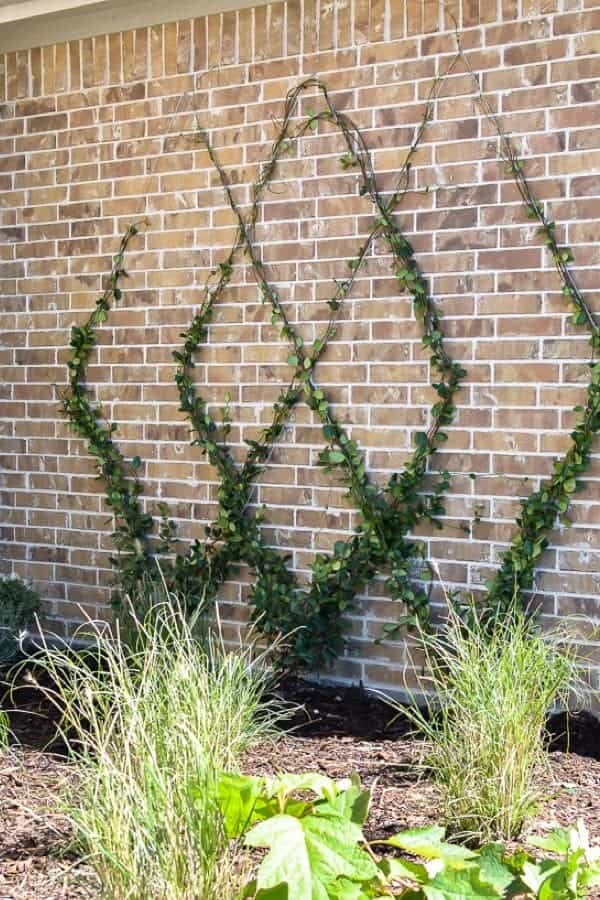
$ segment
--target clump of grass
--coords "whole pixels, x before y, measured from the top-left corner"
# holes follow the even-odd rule
[[[98,876],[104,897],[114,900],[148,900],[224,900],[235,895],[240,876],[239,863],[225,837],[217,795],[217,773],[224,769],[235,769],[242,753],[254,742],[273,733],[277,710],[264,699],[271,681],[264,657],[255,658],[250,649],[228,654],[219,637],[205,637],[201,643],[178,605],[163,603],[152,609],[152,615],[138,625],[140,640],[133,646],[110,634],[109,629],[95,628],[95,648],[85,655],[44,646],[36,660],[55,684],[49,695],[64,714],[61,729],[79,771],[78,793],[62,803],[72,824],[75,837]]]
[[[549,708],[564,704],[577,684],[577,667],[572,646],[559,634],[542,634],[533,621],[520,612],[513,611],[502,620],[491,621],[474,612],[467,622],[452,608],[445,626],[435,634],[421,634],[420,642],[425,654],[425,671],[435,694],[423,709],[404,709],[431,744],[424,760],[442,791],[447,824],[452,831],[464,837],[481,841],[499,839],[508,840],[518,835],[539,799],[536,787],[536,774],[547,762],[546,751],[548,739],[546,724]]]

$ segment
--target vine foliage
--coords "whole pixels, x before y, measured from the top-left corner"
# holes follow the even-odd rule
[[[142,508],[139,457],[127,461],[114,441],[115,424],[108,422],[86,388],[86,371],[98,328],[106,322],[112,303],[121,300],[126,252],[140,225],[128,226],[115,257],[107,285],[86,323],[72,329],[68,387],[62,403],[75,432],[86,440],[106,489],[107,503],[115,518],[116,605],[128,594],[134,597],[157,555],[168,587],[185,595],[189,604],[209,606],[236,564],[246,562],[255,577],[249,596],[253,618],[265,636],[290,635],[285,664],[316,668],[331,661],[343,648],[344,619],[359,592],[381,571],[388,572],[386,587],[391,598],[403,602],[407,613],[386,629],[392,635],[403,624],[428,623],[429,605],[425,584],[414,577],[414,563],[423,546],[410,537],[416,526],[428,521],[439,527],[450,473],[429,471],[429,460],[447,436],[444,429],[454,419],[456,394],[467,373],[445,348],[442,322],[410,244],[394,218],[408,188],[412,160],[433,113],[442,85],[462,58],[476,83],[479,105],[496,127],[503,159],[557,267],[565,299],[572,307],[574,324],[589,328],[594,357],[600,347],[600,328],[575,282],[570,267],[571,251],[559,245],[555,226],[533,195],[521,162],[494,116],[460,47],[446,71],[433,81],[423,117],[389,198],[380,193],[364,137],[349,117],[335,108],[325,85],[317,77],[305,80],[288,93],[276,140],[254,186],[250,211],[244,215],[233,195],[230,183],[206,130],[197,136],[208,152],[238,225],[233,246],[205,285],[203,301],[173,354],[180,411],[190,424],[194,445],[206,456],[220,477],[218,517],[206,530],[206,541],[195,540],[184,552],[176,552],[176,533],[165,506],[157,508],[162,521],[154,538],[155,516]],[[331,401],[318,383],[318,366],[336,332],[336,322],[376,239],[384,239],[389,247],[399,291],[409,293],[435,378],[429,430],[416,433],[409,462],[382,487],[369,476],[362,452],[335,415]],[[339,163],[344,168],[357,167],[361,193],[369,198],[375,212],[370,232],[348,265],[348,277],[335,283],[328,303],[329,315],[318,338],[308,347],[292,324],[254,245],[254,232],[262,198],[275,173],[283,151],[323,121],[339,129],[347,148]],[[243,252],[250,262],[263,302],[270,307],[272,321],[289,348],[290,381],[273,406],[272,419],[256,440],[250,440],[244,463],[237,464],[226,441],[231,427],[228,404],[217,421],[194,383],[193,370],[215,308],[231,281],[237,257]],[[324,444],[318,464],[338,476],[362,521],[347,541],[337,541],[331,554],[319,553],[314,560],[310,586],[301,586],[283,554],[266,544],[261,532],[262,513],[250,510],[253,489],[296,406],[303,400],[320,423]],[[488,588],[487,603],[492,611],[503,612],[532,586],[537,561],[559,516],[564,523],[571,499],[588,462],[594,436],[600,428],[600,364],[593,361],[585,406],[566,455],[555,462],[552,476],[523,503],[516,534]],[[308,89],[321,95],[322,109],[299,119],[299,100]]]

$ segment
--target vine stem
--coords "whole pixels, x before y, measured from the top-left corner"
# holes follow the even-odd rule
[[[332,332],[334,322],[355,281],[356,276],[377,234],[387,232],[406,248],[411,249],[392,222],[391,215],[406,192],[408,181],[403,187],[399,186],[387,205],[377,190],[369,152],[360,132],[349,118],[335,109],[324,84],[316,78],[309,78],[288,93],[282,124],[268,163],[263,168],[259,179],[253,190],[254,200],[250,215],[250,226],[246,222],[234,198],[228,178],[205,131],[200,130],[200,137],[218,174],[229,205],[238,223],[236,242],[227,262],[229,268],[235,251],[242,243],[250,258],[253,270],[264,298],[269,300],[278,319],[283,322],[283,331],[291,342],[300,372],[309,371],[302,381],[311,401],[315,399],[316,389],[311,374]],[[310,355],[305,355],[276,293],[269,286],[261,260],[257,256],[250,234],[256,220],[258,200],[274,172],[279,152],[284,141],[288,139],[290,122],[301,92],[315,86],[323,97],[327,108],[323,112],[313,115],[297,130],[295,137],[301,136],[318,120],[327,119],[337,125],[344,137],[349,152],[361,169],[364,193],[368,193],[380,216],[352,262],[351,275],[344,281],[331,302],[332,312],[324,333]],[[312,403],[312,408],[321,416],[324,426],[333,431],[336,444],[349,473],[351,494],[366,520],[374,520],[382,545],[387,543],[372,501],[363,490],[363,479],[359,478],[341,431],[327,408],[322,412],[320,403]],[[410,478],[422,477],[426,469],[426,459],[435,448],[435,440],[447,411],[444,406],[440,414],[435,416],[425,440],[428,452],[418,454],[419,463],[413,467]],[[411,159],[421,138],[443,79],[439,77],[433,84],[422,121],[401,174],[409,172]],[[436,346],[436,363],[442,372],[451,373],[448,391],[450,395],[457,389],[460,378],[439,339]],[[430,301],[423,310],[425,332],[438,334],[439,321]],[[393,502],[397,507],[404,495],[398,490]],[[420,293],[426,295],[423,279],[418,280]],[[445,74],[451,71],[457,60],[453,60]]]
[[[347,115],[336,110],[322,81],[309,77],[287,94],[282,123],[268,159],[254,185],[249,215],[244,217],[206,131],[199,132],[237,222],[236,238],[226,258],[212,273],[218,280],[205,286],[205,298],[184,335],[183,348],[173,354],[178,364],[175,376],[181,407],[197,436],[196,441],[221,476],[219,517],[203,546],[196,540],[186,556],[176,556],[172,577],[210,599],[236,560],[249,562],[258,574],[252,595],[255,616],[265,634],[306,630],[295,639],[295,658],[316,665],[340,647],[343,615],[362,586],[387,564],[392,572],[387,584],[391,597],[404,600],[415,617],[426,615],[427,599],[422,590],[414,591],[407,571],[416,545],[406,536],[423,518],[435,521],[450,476],[443,472],[431,496],[420,496],[429,460],[445,435],[440,429],[454,419],[454,396],[466,373],[446,352],[440,318],[411,246],[393,218],[408,189],[412,163],[446,81],[462,59],[475,81],[480,108],[497,130],[502,158],[507,162],[528,211],[537,218],[567,295],[576,311],[575,323],[589,325],[594,351],[600,348],[599,328],[569,269],[570,252],[557,244],[553,223],[548,222],[528,183],[522,165],[495,116],[462,49],[457,28],[457,52],[444,72],[434,78],[421,117],[389,201],[379,193],[369,151],[362,134]],[[313,373],[335,333],[335,323],[377,236],[382,235],[389,243],[400,288],[411,293],[415,314],[422,324],[424,345],[430,350],[430,366],[441,374],[427,432],[416,434],[413,454],[402,472],[392,476],[383,490],[366,473],[363,455],[335,417],[328,399],[315,383]],[[272,289],[253,241],[260,201],[273,176],[286,141],[301,137],[320,121],[333,123],[342,133],[348,153],[343,165],[359,166],[362,194],[369,195],[377,217],[354,259],[349,260],[350,275],[335,287],[325,328],[308,351],[295,330],[276,291]],[[214,306],[230,283],[237,254],[245,250],[260,289],[293,352],[288,361],[295,373],[276,403],[270,426],[261,432],[263,439],[251,442],[243,467],[238,468],[191,376],[196,351],[205,338]],[[259,517],[246,515],[253,483],[271,457],[273,449],[302,393],[321,423],[327,446],[319,461],[329,470],[340,468],[349,494],[362,513],[363,525],[347,542],[337,542],[332,555],[317,554],[310,590],[302,589],[282,558],[262,541]],[[112,440],[113,425],[108,430],[99,425],[100,411],[91,407],[85,386],[85,373],[97,326],[106,320],[112,300],[120,300],[120,279],[124,276],[123,257],[138,226],[132,225],[123,236],[105,291],[83,328],[74,329],[69,367],[71,392],[64,404],[76,431],[87,438],[108,489],[109,504],[123,521],[116,531],[117,546],[126,553],[128,583],[134,583],[152,553],[147,541],[153,517],[142,515],[138,500],[141,489],[137,476],[129,485],[127,464]],[[574,477],[587,465],[592,439],[600,427],[600,367],[594,367],[583,419],[572,434],[574,447],[555,466],[555,473],[546,488],[524,501],[519,531],[488,594],[500,607],[508,589],[527,587],[557,511],[564,512],[577,485]],[[326,108],[304,120],[294,132],[291,126],[301,92],[314,87],[322,96]],[[167,521],[164,544],[168,548],[172,535]],[[226,438],[229,426],[224,410],[223,433]]]

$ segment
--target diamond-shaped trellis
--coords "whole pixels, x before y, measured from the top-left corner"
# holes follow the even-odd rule
[[[343,617],[358,591],[384,567],[391,573],[386,584],[392,597],[406,602],[410,619],[427,617],[427,597],[423,589],[413,586],[409,564],[417,549],[408,536],[421,519],[435,519],[442,510],[441,497],[448,484],[447,472],[437,476],[429,496],[421,493],[429,459],[445,436],[441,428],[453,419],[453,399],[466,372],[450,359],[444,347],[441,323],[409,244],[392,218],[406,190],[411,158],[420,142],[445,76],[434,80],[426,110],[391,197],[386,201],[378,191],[370,156],[361,133],[345,114],[336,110],[320,80],[310,77],[287,94],[280,131],[252,192],[253,201],[245,217],[234,200],[227,176],[206,133],[198,134],[217,171],[238,227],[233,246],[207,286],[204,302],[183,336],[183,345],[174,353],[180,408],[193,427],[194,443],[206,454],[220,477],[218,520],[207,529],[207,541],[194,543],[186,554],[177,555],[168,572],[169,585],[184,592],[192,604],[208,604],[236,562],[245,561],[257,575],[250,596],[254,616],[265,635],[289,634],[288,657],[304,665],[318,665],[334,656],[342,647]],[[432,368],[439,373],[429,431],[417,434],[410,462],[382,488],[368,478],[361,451],[336,419],[325,392],[318,386],[316,373],[344,302],[375,238],[380,235],[388,241],[400,290],[411,293],[415,314],[422,324],[424,345],[429,349]],[[286,143],[301,136],[318,121],[328,121],[340,130],[348,148],[341,165],[358,167],[362,192],[371,199],[375,215],[373,226],[355,258],[348,261],[349,276],[337,284],[329,302],[330,316],[320,336],[307,348],[288,319],[284,305],[270,284],[252,239],[261,200]],[[246,459],[238,466],[226,442],[227,428],[216,424],[191,377],[196,354],[205,338],[213,309],[230,282],[238,253],[248,256],[261,294],[289,347],[290,384],[274,405],[272,420],[257,441],[249,441]],[[281,555],[262,541],[259,516],[248,511],[252,485],[265,465],[293,409],[303,399],[320,421],[326,445],[319,460],[326,469],[339,473],[362,517],[361,527],[346,541],[337,542],[332,555],[319,554],[314,562],[312,585],[302,589]],[[72,331],[69,390],[63,402],[76,431],[86,438],[107,486],[107,501],[118,521],[115,536],[122,590],[136,591],[156,552],[149,539],[153,518],[142,513],[138,498],[142,487],[111,438],[115,427],[104,423],[99,410],[91,405],[85,386],[86,365],[94,345],[96,328],[106,321],[112,300],[119,300],[125,252],[138,227],[130,227],[122,239],[106,289],[85,325]],[[568,262],[524,177],[521,164],[498,126],[502,155],[509,163],[529,212],[541,223],[567,294],[577,309],[578,323],[589,325],[595,350],[600,342],[598,327],[573,281]],[[543,492],[525,501],[520,530],[489,593],[499,601],[512,586],[524,587],[529,571],[518,564],[527,556],[532,565],[544,546],[543,538],[529,551],[522,541],[528,513],[545,500]],[[541,525],[548,532],[565,501],[564,481],[558,477],[567,465],[584,466],[589,449],[581,431],[573,434],[574,446],[557,466],[549,487],[552,500]],[[585,421],[585,439],[600,427],[600,370],[596,365],[588,393]],[[315,88],[323,98],[324,108],[292,128],[299,98],[306,89]],[[173,531],[164,509],[158,552],[173,551]],[[462,55],[460,51],[447,69],[447,76]],[[478,99],[486,116],[490,114],[480,93]]]

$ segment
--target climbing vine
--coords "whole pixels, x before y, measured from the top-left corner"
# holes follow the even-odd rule
[[[209,604],[236,563],[245,562],[255,575],[249,598],[253,616],[264,635],[290,634],[285,663],[315,668],[333,659],[343,648],[344,619],[357,594],[381,571],[388,571],[386,585],[390,598],[404,602],[407,613],[387,629],[390,635],[403,624],[428,621],[429,606],[426,588],[414,578],[414,565],[423,548],[410,536],[424,520],[438,525],[450,479],[449,472],[429,472],[429,460],[447,436],[443,429],[453,421],[456,394],[467,372],[446,351],[441,319],[410,244],[394,219],[409,185],[410,168],[445,80],[463,58],[477,85],[477,98],[484,113],[495,125],[506,165],[555,262],[575,324],[589,327],[594,354],[600,347],[600,328],[575,282],[570,267],[572,252],[558,243],[555,227],[533,195],[521,162],[494,116],[460,47],[445,72],[433,81],[424,114],[390,197],[386,199],[378,189],[370,155],[362,134],[349,117],[336,109],[323,82],[309,77],[288,94],[276,140],[254,186],[250,211],[244,214],[234,198],[228,178],[206,131],[199,130],[198,138],[210,156],[238,226],[232,246],[205,286],[203,302],[173,355],[180,410],[190,423],[194,445],[206,456],[220,477],[218,518],[206,530],[206,541],[195,540],[185,552],[175,552],[176,533],[166,507],[160,507],[161,523],[157,540],[152,537],[155,516],[141,507],[138,457],[127,463],[112,439],[116,426],[104,420],[101,410],[91,402],[85,383],[86,367],[95,344],[97,328],[105,322],[112,304],[121,298],[125,254],[139,227],[132,224],[123,237],[106,288],[85,324],[72,332],[68,390],[62,401],[75,432],[86,439],[106,488],[108,504],[115,517],[117,604],[126,593],[134,596],[155,555],[160,556],[167,585],[185,595],[190,605]],[[340,423],[324,390],[318,385],[318,365],[336,332],[336,322],[376,239],[387,241],[399,290],[409,293],[435,378],[429,430],[416,433],[409,462],[382,487],[369,477],[361,450]],[[346,148],[340,162],[343,169],[357,168],[361,193],[370,199],[375,213],[370,232],[348,264],[348,277],[336,282],[328,302],[329,316],[316,340],[308,347],[297,332],[255,249],[254,232],[261,201],[276,171],[281,154],[322,120],[340,131]],[[231,281],[237,258],[243,252],[250,262],[261,296],[288,347],[289,383],[275,402],[271,421],[255,440],[248,441],[244,463],[236,463],[227,442],[231,422],[227,403],[218,422],[194,384],[193,370],[215,308]],[[318,464],[339,478],[362,520],[347,541],[337,541],[331,554],[317,554],[309,587],[301,586],[283,555],[263,541],[261,511],[250,510],[253,489],[297,404],[305,402],[320,423],[324,444]],[[552,477],[523,502],[516,535],[488,589],[487,604],[500,613],[532,586],[536,561],[548,543],[548,535],[560,515],[563,521],[588,461],[594,436],[600,428],[600,364],[593,362],[586,405],[566,456],[555,462]],[[322,109],[297,121],[299,99],[309,88],[321,95]],[[426,475],[433,481],[429,490],[424,490]]]
[[[524,605],[524,592],[532,587],[537,561],[549,543],[549,534],[558,520],[564,525],[571,524],[567,515],[572,496],[581,486],[579,478],[587,468],[594,439],[600,428],[600,363],[596,358],[600,350],[600,323],[588,305],[575,280],[569,265],[574,261],[571,249],[559,243],[556,233],[556,223],[547,218],[542,204],[537,200],[525,175],[524,162],[518,157],[481,89],[479,80],[461,50],[459,40],[459,51],[477,87],[479,102],[488,120],[493,124],[499,139],[501,153],[508,174],[512,175],[530,219],[538,222],[538,232],[553,261],[561,282],[563,296],[571,310],[572,325],[586,327],[590,334],[591,357],[590,374],[585,405],[575,409],[581,419],[571,433],[571,444],[564,456],[554,461],[552,476],[527,498],[521,501],[521,512],[516,521],[518,527],[510,547],[502,556],[500,568],[487,584],[486,604],[494,615],[504,613],[513,603]]]
[[[148,536],[153,526],[153,517],[143,512],[140,501],[142,486],[136,473],[142,462],[137,456],[130,462],[126,461],[112,437],[118,425],[106,421],[100,409],[92,403],[85,385],[85,376],[90,356],[96,344],[96,329],[106,322],[112,303],[122,298],[121,284],[127,274],[124,265],[125,254],[131,240],[138,232],[139,224],[132,224],[125,231],[117,253],[113,258],[111,270],[105,290],[85,323],[72,328],[68,366],[69,386],[62,399],[64,410],[75,433],[86,440],[90,454],[94,457],[99,479],[103,479],[106,489],[106,502],[113,514],[116,525],[112,538],[120,556],[111,560],[119,571],[119,580],[125,589],[131,591],[149,568],[151,557]]]

